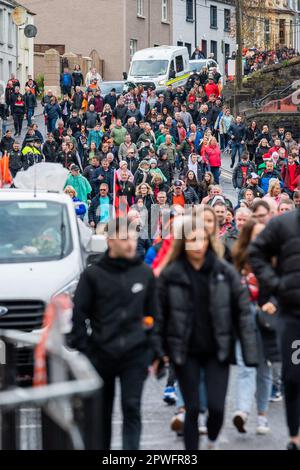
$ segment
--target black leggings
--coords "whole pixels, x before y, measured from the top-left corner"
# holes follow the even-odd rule
[[[14,114],[13,117],[15,132],[17,134],[21,134],[23,124],[24,116],[25,115]]]
[[[300,357],[299,347],[300,333],[300,319],[288,316],[283,316],[280,322],[282,365],[282,369],[285,398],[286,415],[290,436],[294,437],[298,436],[300,425],[300,365],[299,361]],[[298,347],[296,344],[298,341]]]
[[[189,356],[183,366],[175,366],[176,373],[180,388],[182,393],[186,411],[184,429],[184,436],[185,446],[187,450],[197,450],[199,444],[198,421],[198,417],[200,410],[199,396],[200,368],[204,368],[206,390],[207,394],[208,416],[207,426],[208,430],[208,436],[211,441],[216,441],[223,423],[225,402],[229,375],[229,365],[220,363],[214,358],[201,362],[199,358]]]

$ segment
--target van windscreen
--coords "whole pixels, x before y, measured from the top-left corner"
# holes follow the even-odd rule
[[[168,69],[169,61],[165,60],[140,60],[138,61],[133,61],[131,69],[131,75],[136,77],[140,77],[145,76],[152,77],[162,75],[167,75]]]
[[[0,263],[20,263],[49,261],[61,259],[67,256],[72,250],[72,241],[68,216],[66,206],[60,203],[45,201],[0,201]]]

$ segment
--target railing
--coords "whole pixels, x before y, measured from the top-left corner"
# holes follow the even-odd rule
[[[253,106],[258,109],[259,108],[261,107],[266,100],[273,97],[274,98],[279,99],[281,98],[283,94],[287,93],[292,88],[293,84],[290,84],[290,85],[282,89],[276,89],[269,92],[268,94],[261,98],[256,100],[253,100]]]
[[[40,415],[40,433],[41,447],[36,443],[32,448],[53,449],[96,449],[100,444],[98,417],[97,410],[99,406],[99,391],[102,385],[102,381],[93,366],[85,356],[75,351],[71,351],[66,348],[64,342],[64,336],[61,332],[58,313],[56,319],[51,328],[51,339],[46,346],[48,383],[37,387],[21,388],[16,385],[17,371],[16,352],[19,347],[36,347],[40,341],[40,337],[35,334],[21,332],[13,330],[0,330],[0,450],[13,450],[21,448],[21,427],[19,426],[21,411],[29,407]]]

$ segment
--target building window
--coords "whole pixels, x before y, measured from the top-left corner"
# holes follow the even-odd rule
[[[184,45],[182,41],[177,41],[177,46],[179,47],[183,47],[183,45]]]
[[[0,9],[0,42],[3,43],[4,43],[4,10],[2,9]]]
[[[189,55],[190,58],[192,54],[191,46],[192,48],[191,43],[185,43],[185,47],[187,48]]]
[[[137,51],[137,45],[138,41],[135,39],[131,39],[130,42],[130,58],[131,60],[133,56]]]
[[[169,18],[169,0],[162,0],[162,21],[164,22],[168,22]]]
[[[210,28],[212,28],[216,29],[217,27],[217,7],[215,6],[210,6]]]
[[[211,52],[213,55],[212,59],[213,58],[215,60],[217,60],[217,41],[211,41]]]
[[[2,78],[4,74],[3,69],[3,60],[4,59],[0,58],[0,75]]]
[[[137,0],[137,16],[139,16],[143,17],[144,15],[144,0]]]
[[[280,19],[279,22],[279,38],[280,44],[286,44],[286,38],[285,23],[285,19]]]
[[[186,21],[193,22],[194,20],[194,1],[192,0],[186,0]]]
[[[268,46],[270,45],[270,21],[269,19],[265,19],[265,45]]]
[[[201,50],[203,53],[206,58],[207,56],[207,42],[206,40],[202,40],[201,43]]]
[[[224,9],[224,31],[229,32],[230,32],[231,28],[231,10],[229,9]]]
[[[225,50],[224,48],[225,57],[229,57],[230,55],[230,44],[226,43],[225,44]]]
[[[9,74],[9,76],[10,78],[13,72],[12,67],[12,61],[9,61],[8,64]]]
[[[13,35],[13,25],[11,13],[8,13],[8,44],[11,45],[12,45],[13,41],[12,37]]]

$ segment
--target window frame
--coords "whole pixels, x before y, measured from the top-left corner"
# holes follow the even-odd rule
[[[231,10],[228,8],[224,8],[224,32],[230,32],[231,30]],[[225,16],[229,15],[228,16],[228,17]]]
[[[131,61],[133,57],[136,52],[137,52],[138,40],[134,38],[131,38],[130,40],[129,49],[129,53],[130,59]],[[135,44],[135,48],[133,47]]]
[[[141,18],[145,18],[144,9],[144,0],[137,0],[137,17]]]
[[[162,9],[162,17],[161,22],[164,23],[169,23],[169,0],[162,0],[162,5],[161,3]],[[164,16],[165,12],[167,14]]]
[[[186,0],[186,21],[189,22],[194,22],[195,20],[194,3],[194,1],[192,0]],[[192,11],[192,16],[189,16],[189,15]]]
[[[217,6],[213,5],[211,5],[210,8],[210,28],[213,29],[218,29],[218,21]],[[215,20],[215,24],[214,25],[213,20]]]

